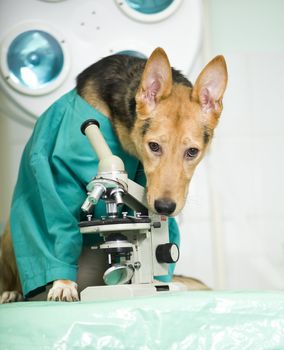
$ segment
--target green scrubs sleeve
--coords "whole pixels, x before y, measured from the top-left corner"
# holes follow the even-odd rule
[[[76,218],[59,194],[57,188],[57,182],[54,176],[59,170],[52,162],[52,153],[56,147],[57,137],[65,112],[60,103],[51,107],[38,121],[31,138],[24,151],[21,162],[18,179],[13,198],[11,212],[11,229],[15,253],[24,295],[37,288],[59,278],[64,279],[76,280],[76,261],[80,252],[81,236],[77,234]]]

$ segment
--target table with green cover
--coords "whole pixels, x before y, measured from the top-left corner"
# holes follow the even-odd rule
[[[106,349],[113,350],[117,349],[138,350],[156,349],[165,350],[169,349],[182,350],[284,350],[284,293],[275,291],[233,291],[227,292],[195,291],[193,292],[160,292],[157,296],[84,303],[80,302],[69,303],[59,302],[26,302],[0,305],[0,349],[12,350],[51,349]]]

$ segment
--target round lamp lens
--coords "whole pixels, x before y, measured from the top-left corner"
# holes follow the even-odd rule
[[[31,30],[22,33],[13,40],[8,50],[7,62],[11,78],[15,83],[31,89],[35,89],[42,88],[56,79],[61,72],[64,64],[64,55],[61,46],[55,38],[46,32],[39,30]]]
[[[143,14],[155,14],[159,13],[163,11],[172,4],[174,0],[126,0],[127,4],[133,9]]]

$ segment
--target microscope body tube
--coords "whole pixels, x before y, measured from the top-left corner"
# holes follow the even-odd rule
[[[89,141],[93,147],[100,161],[101,160],[112,156],[112,153],[109,147],[96,124],[91,124],[85,128],[85,135],[87,136]]]
[[[93,147],[99,159],[98,173],[122,172],[126,171],[125,170],[124,164],[122,160],[117,156],[113,155],[100,130],[99,129],[99,123],[95,120],[87,120],[82,124],[81,129],[82,133],[86,135],[89,141]]]

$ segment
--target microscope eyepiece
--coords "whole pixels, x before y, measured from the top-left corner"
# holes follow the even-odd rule
[[[99,122],[97,120],[93,119],[89,119],[85,121],[84,121],[81,126],[81,131],[85,136],[85,131],[87,127],[91,125],[96,125],[99,129],[100,127]]]

